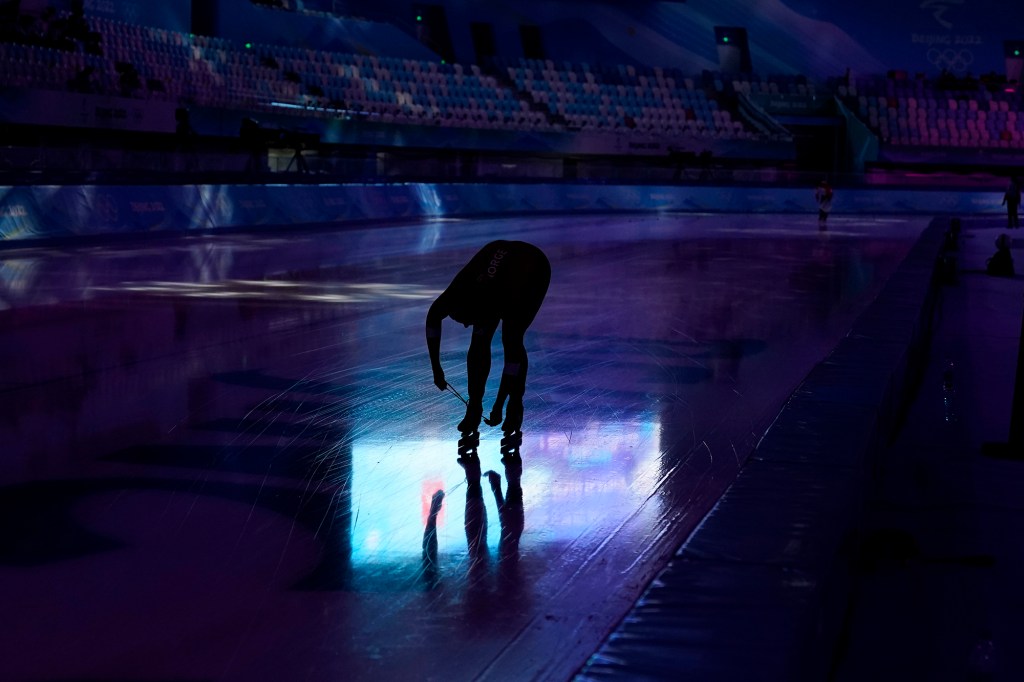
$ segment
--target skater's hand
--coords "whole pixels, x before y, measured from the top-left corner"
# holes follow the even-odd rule
[[[443,391],[447,389],[447,383],[443,369],[438,368],[433,371],[433,383],[439,390]]]
[[[498,426],[503,420],[502,410],[500,407],[496,407],[491,410],[489,417],[484,420],[487,425],[493,427]]]

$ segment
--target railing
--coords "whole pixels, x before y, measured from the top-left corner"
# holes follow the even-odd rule
[[[344,145],[302,150],[281,145],[264,148],[254,154],[237,139],[197,138],[183,143],[172,135],[149,135],[118,144],[101,138],[87,144],[58,139],[37,139],[29,144],[0,145],[0,185],[81,183],[114,184],[178,184],[211,183],[482,182],[659,184],[760,185],[771,187],[814,187],[822,178],[821,172],[800,170],[785,164],[667,155],[661,157],[556,155],[506,151],[483,152],[470,150],[379,149]],[[981,190],[1002,193],[1007,180],[991,173],[928,172],[876,169],[860,174],[828,174],[831,183],[841,189],[855,187],[913,187],[922,189]]]

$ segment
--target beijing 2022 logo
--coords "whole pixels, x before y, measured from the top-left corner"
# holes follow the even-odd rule
[[[936,24],[943,29],[943,33],[926,34],[920,38],[930,46],[926,54],[929,63],[941,71],[961,75],[967,72],[976,59],[970,46],[981,44],[981,37],[972,35],[957,35],[951,32],[956,30],[955,20],[956,8],[964,7],[966,0],[921,0],[918,8],[929,15],[929,23],[932,27]],[[915,43],[920,36],[915,36]]]

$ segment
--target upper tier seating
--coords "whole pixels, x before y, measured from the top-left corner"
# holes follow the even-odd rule
[[[840,96],[879,137],[882,142],[894,145],[1020,149],[1024,148],[1024,117],[1019,116],[1021,98],[1018,92],[999,90],[993,92],[982,84],[953,83],[948,87],[940,87],[934,82],[921,78],[914,80],[887,78],[861,78],[839,88]]]
[[[228,40],[134,25],[99,17],[88,17],[89,29],[96,38],[87,51],[82,41],[65,43],[61,49],[9,41],[0,43],[0,85],[88,92],[164,100],[184,104],[258,112],[285,107],[300,115],[329,117],[350,116],[391,123],[537,131],[612,131],[663,136],[753,140],[758,135],[749,129],[714,96],[677,72],[659,69],[639,70],[632,66],[598,67],[527,60],[487,73],[479,66],[377,56],[337,53],[277,45],[237,45]]]
[[[505,67],[510,81],[534,101],[544,105],[572,129],[587,130],[634,130],[649,134],[710,137],[721,139],[753,139],[756,135],[750,131],[715,99],[695,85],[695,81],[673,70],[657,68],[647,70],[625,65],[604,69],[588,65],[524,59]]]

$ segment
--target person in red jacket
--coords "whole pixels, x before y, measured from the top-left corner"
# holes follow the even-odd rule
[[[430,306],[426,319],[426,341],[433,374],[433,382],[441,391],[449,388],[440,361],[441,322],[446,317],[473,329],[467,356],[468,386],[469,397],[465,416],[458,426],[459,432],[470,433],[478,430],[483,411],[482,404],[491,362],[491,342],[500,322],[502,329],[502,343],[504,351],[504,366],[497,395],[486,423],[492,426],[501,425],[504,432],[509,433],[521,430],[528,361],[524,340],[525,333],[539,311],[549,286],[551,273],[549,261],[539,248],[526,242],[498,240],[487,244],[460,271],[445,290]],[[507,398],[508,406],[504,421],[501,415]]]

